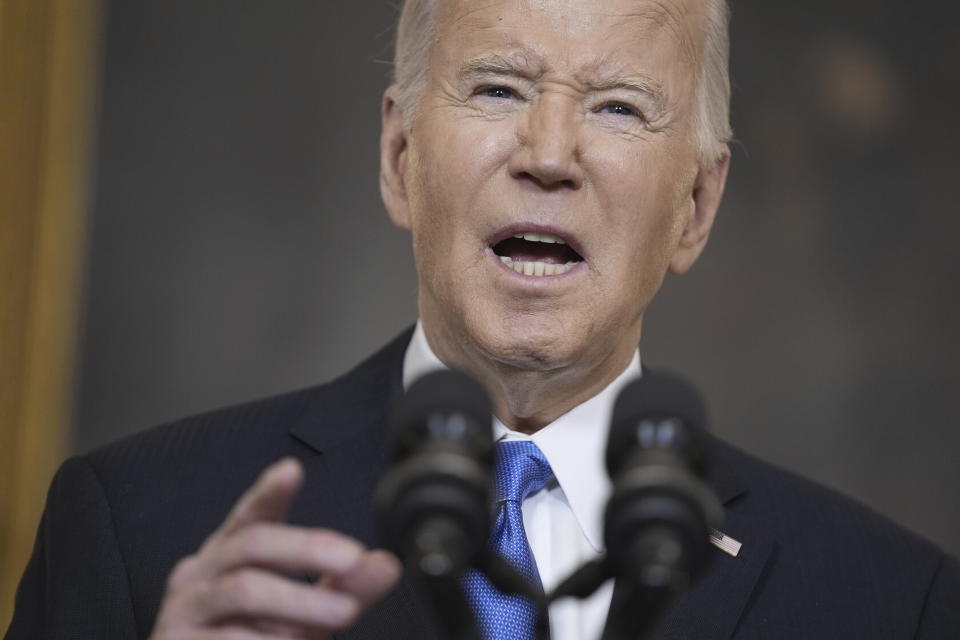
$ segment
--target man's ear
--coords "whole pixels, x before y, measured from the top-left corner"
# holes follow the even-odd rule
[[[669,270],[676,275],[683,275],[693,266],[705,247],[724,192],[729,168],[731,155],[728,147],[724,147],[721,157],[712,165],[700,167],[692,191],[692,210],[670,263]]]
[[[382,102],[382,128],[380,142],[380,185],[381,195],[391,221],[397,226],[404,229],[410,230],[409,207],[405,179],[408,146],[406,132],[403,125],[403,115],[396,98],[398,89],[393,85],[385,91]]]

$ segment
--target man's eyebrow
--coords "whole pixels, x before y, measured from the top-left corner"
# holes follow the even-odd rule
[[[508,54],[492,53],[480,56],[466,61],[460,69],[460,76],[467,79],[491,75],[503,75],[520,77],[536,81],[546,74],[547,68],[538,54],[525,48],[520,48]],[[652,100],[655,107],[662,110],[666,104],[666,95],[661,83],[650,76],[604,72],[605,64],[601,63],[591,65],[587,72],[579,75],[578,80],[591,91],[606,91],[620,89],[642,93]]]
[[[544,66],[537,55],[529,51],[519,50],[509,54],[492,53],[468,60],[461,68],[460,73],[461,77],[471,77],[487,75],[506,75],[517,76],[535,80],[543,75],[545,71]]]
[[[584,84],[596,91],[605,91],[623,89],[645,94],[653,100],[658,107],[664,106],[666,102],[665,92],[661,84],[653,78],[644,75],[634,76],[611,75],[613,76],[604,76],[583,78]]]

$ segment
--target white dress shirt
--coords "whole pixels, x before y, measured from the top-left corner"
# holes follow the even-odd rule
[[[537,444],[551,466],[555,477],[544,489],[528,497],[522,504],[523,522],[544,589],[548,592],[584,563],[597,558],[603,551],[603,513],[611,488],[604,464],[605,444],[611,414],[618,391],[642,372],[638,351],[624,371],[599,393],[531,435],[510,430],[498,418],[493,419],[494,440],[530,440]],[[585,600],[564,599],[552,604],[549,613],[552,640],[590,640],[599,638],[605,624],[613,589],[612,579]],[[403,381],[405,389],[423,374],[446,367],[431,350],[419,321],[404,358]]]

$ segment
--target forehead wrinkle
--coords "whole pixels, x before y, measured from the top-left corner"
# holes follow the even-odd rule
[[[470,20],[474,14],[481,12],[496,4],[496,0],[491,0],[483,4],[478,0],[471,0],[466,3],[454,3],[438,0],[436,23],[438,25],[442,24],[451,19],[450,14],[456,6],[463,4],[467,4],[467,10],[462,13],[453,15],[450,26],[455,26],[462,22]],[[472,25],[474,29],[481,25]]]
[[[663,32],[679,46],[679,58],[695,67],[698,63],[698,45],[691,32],[696,29],[691,20],[692,10],[687,0],[640,0],[637,7],[630,12],[596,11],[615,25],[637,30],[637,40],[653,39]],[[485,75],[501,74],[539,80],[552,71],[553,66],[544,54],[525,42],[508,38],[500,43],[488,54],[482,54],[459,66],[459,76],[465,79]],[[647,95],[660,107],[668,107],[669,97],[664,85],[649,74],[637,73],[622,62],[618,65],[612,63],[617,54],[607,52],[602,59],[588,65],[582,65],[585,71],[575,75],[575,80],[583,86],[598,90],[621,88],[635,90]],[[466,29],[474,33],[500,29],[503,25],[480,19],[477,14],[497,4],[497,0],[469,0],[465,3],[440,0],[439,5],[446,8],[447,27],[456,25],[454,31]],[[450,11],[456,5],[460,11]]]
[[[663,90],[661,83],[648,74],[635,72],[627,62],[624,55],[618,52],[606,52],[598,55],[592,60],[584,64],[580,73],[585,82],[601,85],[609,84],[610,80],[627,79],[635,79],[640,83]]]
[[[636,21],[640,22],[643,30],[651,36],[661,31],[666,31],[679,46],[684,60],[691,65],[696,65],[698,48],[696,44],[697,40],[690,32],[690,11],[684,2],[677,3],[658,0],[653,0],[637,11],[625,14],[620,14],[620,24]]]

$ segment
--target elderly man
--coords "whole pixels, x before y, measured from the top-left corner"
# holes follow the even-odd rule
[[[638,349],[644,313],[668,271],[681,275],[693,266],[707,241],[722,194],[729,164],[727,7],[724,0],[407,0],[399,23],[395,84],[384,94],[380,189],[392,222],[411,232],[419,279],[419,324],[356,369],[330,384],[182,421],[66,462],[54,482],[34,556],[23,579],[9,638],[59,637],[248,638],[312,637],[373,638],[427,638],[436,633],[416,596],[403,581],[395,557],[363,546],[375,543],[371,498],[383,461],[383,433],[390,408],[409,382],[428,370],[448,366],[471,372],[491,391],[498,441],[526,443],[546,471],[543,484],[523,501],[523,531],[544,588],[550,589],[580,564],[602,553],[601,512],[609,491],[601,459],[613,397],[640,369]],[[954,559],[867,510],[710,439],[711,485],[726,509],[724,530],[742,544],[737,554],[716,553],[707,573],[664,612],[655,638],[960,638],[960,571]],[[559,601],[550,611],[553,640],[599,638],[615,586],[609,583],[583,602]],[[492,613],[466,588],[489,637],[512,638],[510,608]]]

